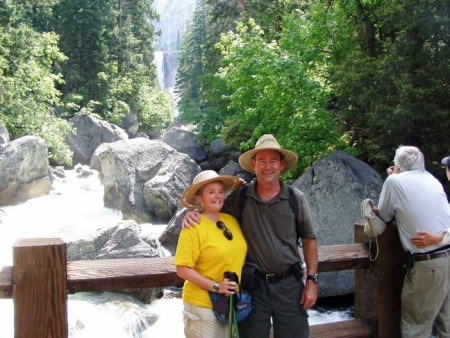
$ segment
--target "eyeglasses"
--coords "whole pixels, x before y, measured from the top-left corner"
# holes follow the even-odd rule
[[[233,238],[233,236],[231,231],[226,226],[223,221],[218,221],[216,224],[217,228],[223,230],[223,234],[230,242]]]

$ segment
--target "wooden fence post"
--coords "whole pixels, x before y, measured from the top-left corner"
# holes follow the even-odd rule
[[[402,265],[403,253],[403,249],[399,239],[397,227],[389,223],[387,228],[381,235],[377,237],[378,247],[378,257],[370,266],[367,270],[355,270],[355,318],[364,318],[368,319],[375,331],[378,338],[383,338],[400,337],[400,311],[401,293],[404,275],[406,271]],[[363,233],[364,223],[365,222],[361,221],[355,224],[355,243],[369,243],[369,237]],[[375,239],[372,238],[372,242],[371,247],[372,255],[376,254],[376,246]]]
[[[67,246],[61,239],[56,238],[34,239],[18,239],[13,248],[13,280],[14,322],[15,338],[68,338],[67,293]]]

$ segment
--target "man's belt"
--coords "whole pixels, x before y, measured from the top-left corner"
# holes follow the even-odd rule
[[[414,254],[413,259],[414,257],[414,261],[422,261],[434,259],[443,257],[450,256],[450,249],[443,251],[441,251],[429,254]]]
[[[269,283],[273,283],[289,277],[293,275],[294,274],[292,270],[292,268],[291,268],[286,271],[281,273],[264,274],[260,272],[260,274],[263,278],[265,282]]]

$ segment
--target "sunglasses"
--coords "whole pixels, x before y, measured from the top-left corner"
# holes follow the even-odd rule
[[[231,231],[226,226],[222,221],[218,221],[216,224],[217,228],[223,230],[223,234],[230,242],[233,238],[233,236]]]

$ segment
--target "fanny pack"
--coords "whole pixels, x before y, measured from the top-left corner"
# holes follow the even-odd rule
[[[229,297],[223,294],[215,292],[209,291],[209,294],[213,308],[213,312],[217,320],[221,323],[225,325],[230,322],[230,303],[232,304],[234,313],[236,317],[237,322],[239,322],[246,318],[250,313],[254,305],[251,297],[249,293],[243,290],[239,287],[239,291]]]

